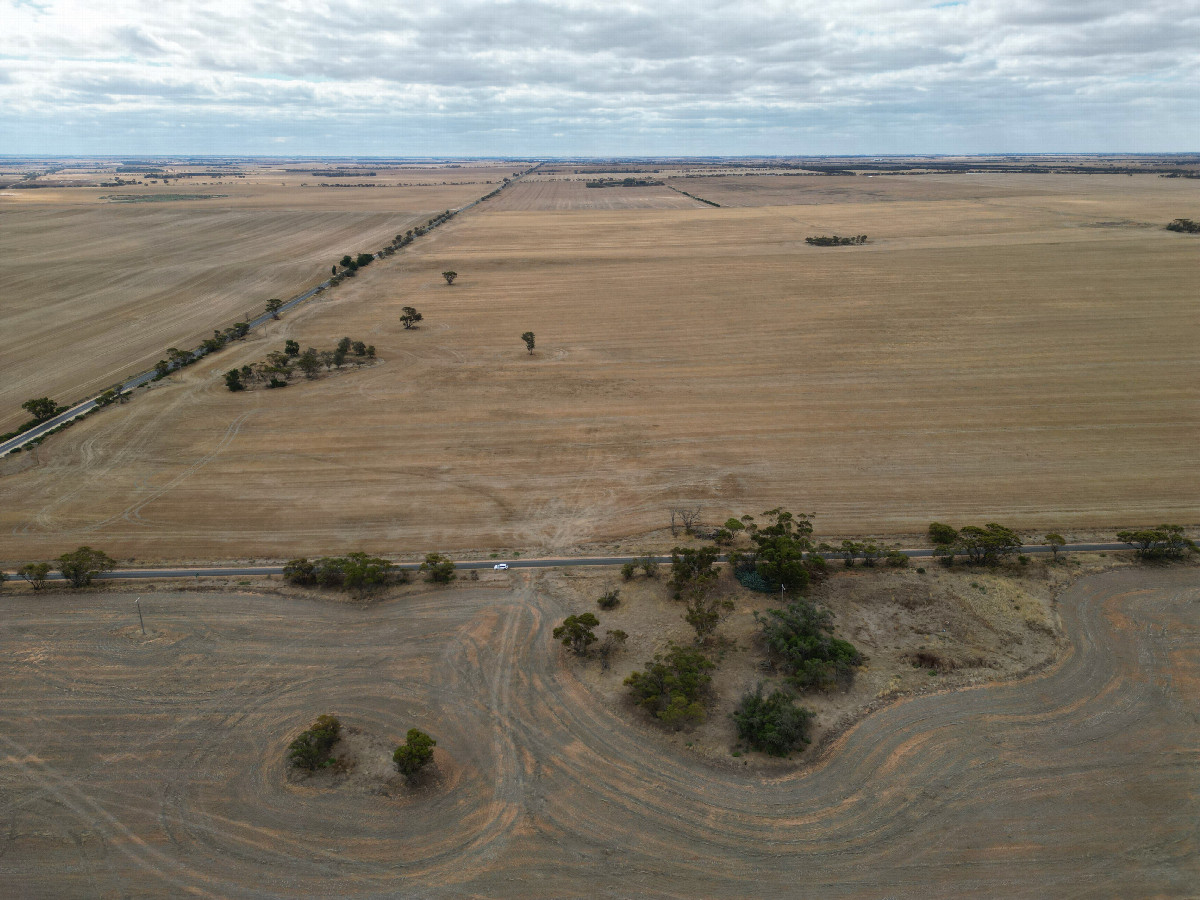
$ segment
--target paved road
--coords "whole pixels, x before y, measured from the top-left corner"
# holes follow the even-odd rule
[[[35,427],[5,442],[0,444],[0,457],[18,447],[21,447],[35,440],[58,426],[88,413],[100,405],[93,399],[79,404]],[[119,393],[127,393],[153,380],[157,373],[152,369],[132,377],[121,385]],[[291,299],[281,307],[280,312],[287,311],[304,302],[329,285],[328,280],[321,284]],[[274,318],[271,314],[265,313],[248,323],[251,331]],[[192,351],[197,358],[207,355],[203,349]]]
[[[282,574],[283,566],[261,566],[223,567],[120,569],[98,575],[99,580],[134,579],[224,577],[250,577]],[[511,569],[594,566],[619,566],[644,557],[613,556],[609,557],[573,557],[495,560],[469,560],[455,561],[456,568],[461,570],[490,569],[500,561],[506,562]],[[1123,543],[1080,543],[1060,547],[1061,552],[1130,551],[1130,546]],[[929,558],[935,556],[934,548],[914,548],[899,551],[911,558]],[[1025,545],[1020,550],[1026,554],[1040,554],[1053,552],[1048,545]],[[396,563],[396,569],[416,572],[420,563]],[[661,564],[670,563],[671,556],[654,556],[654,560]],[[822,554],[828,560],[841,560],[840,554]],[[52,573],[47,580],[63,580],[60,574]],[[14,581],[18,576],[9,573],[6,578]],[[719,561],[727,561],[723,555]]]

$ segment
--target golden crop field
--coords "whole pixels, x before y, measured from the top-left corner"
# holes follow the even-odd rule
[[[375,187],[323,188],[318,182],[364,184],[364,177],[320,178],[272,168],[251,168],[244,177],[198,178],[112,187],[59,185],[114,177],[72,170],[47,176],[52,186],[35,190],[0,190],[0,251],[9,265],[0,322],[0,433],[28,419],[19,405],[28,398],[49,396],[64,404],[86,398],[132,374],[151,368],[169,346],[192,349],[215,329],[260,313],[269,297],[287,298],[321,282],[342,254],[377,250],[399,233],[446,209],[461,206],[489,192],[510,170],[493,167],[382,170]]]
[[[246,341],[141,392],[128,406],[106,410],[37,449],[0,462],[0,533],[8,563],[43,558],[86,542],[126,559],[277,558],[364,549],[393,555],[439,549],[557,551],[624,540],[664,527],[669,507],[703,505],[706,521],[780,505],[816,514],[817,534],[915,535],[932,519],[958,524],[997,520],[1035,536],[1053,530],[1109,534],[1116,526],[1199,521],[1200,321],[1194,313],[1200,238],[1163,231],[1170,219],[1200,218],[1200,182],[1112,175],[911,175],[889,177],[722,177],[671,181],[722,208],[588,208],[592,195],[657,197],[663,188],[591,188],[523,181]],[[330,349],[344,335],[376,345],[380,362],[283,389],[229,393],[221,374],[262,358],[286,339]],[[152,281],[177,255],[181,272],[193,272],[197,250],[174,238],[146,275],[139,275],[139,252],[107,271]],[[46,357],[11,357],[24,344],[5,328],[4,370],[59,377]],[[306,214],[308,275],[349,237],[329,238]],[[296,254],[297,237],[259,232],[246,218],[261,265],[283,245]],[[58,360],[97,353],[83,324],[60,336]],[[137,352],[115,347],[107,370],[150,359],[169,341],[158,333]],[[824,234],[869,234],[866,246],[818,248],[803,239]],[[420,329],[406,331],[398,319],[404,304],[424,313]],[[207,295],[235,292],[215,272]],[[383,237],[397,229],[380,215],[371,225]],[[154,305],[122,314],[125,329]],[[12,399],[46,392],[23,382]],[[197,315],[192,330],[226,322]],[[537,335],[531,357],[520,335]]]

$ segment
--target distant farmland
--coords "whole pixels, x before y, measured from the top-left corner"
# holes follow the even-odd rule
[[[47,442],[31,459],[0,462],[0,521],[8,560],[35,558],[85,542],[137,559],[277,557],[369,547],[379,553],[488,547],[562,550],[625,541],[666,524],[669,505],[694,502],[712,519],[778,506],[816,512],[819,533],[915,534],[931,520],[998,521],[1035,532],[1200,519],[1195,493],[1200,321],[1195,314],[1196,240],[1164,231],[1165,223],[1200,209],[1200,182],[1151,176],[1001,174],[679,179],[666,171],[655,176],[723,206],[712,209],[660,187],[588,189],[582,183],[522,182],[258,335]],[[35,304],[20,290],[4,354],[8,405],[88,379],[95,384],[233,312],[319,270],[334,248],[361,249],[400,229],[378,189],[356,197],[350,190],[316,195],[351,207],[220,213],[199,243],[191,232],[137,229],[107,266],[109,310],[121,310],[123,271],[151,285],[166,274],[194,288],[172,294],[189,314],[172,333],[152,324],[157,301],[135,304],[113,321],[141,324],[129,349],[81,318],[65,330],[33,325]],[[277,391],[230,394],[220,375],[294,339],[302,346],[328,347],[344,335],[376,345],[379,364]],[[96,260],[110,244],[86,240],[101,220],[88,210],[47,206],[31,219],[44,234],[73,235]],[[207,203],[103,209],[104,214],[198,216]],[[863,247],[812,248],[806,235],[870,234]],[[243,259],[245,269],[196,275],[197,258]],[[83,265],[63,273],[77,299],[98,288]],[[405,332],[398,317],[406,304],[423,311],[422,328]],[[207,297],[229,294],[224,306],[194,310],[198,286]],[[410,200],[407,208],[450,207],[452,191],[437,187],[438,204]],[[28,247],[48,245],[31,226],[22,232]],[[537,352],[529,357],[519,335],[536,332]],[[439,275],[450,268],[460,273],[452,288]]]

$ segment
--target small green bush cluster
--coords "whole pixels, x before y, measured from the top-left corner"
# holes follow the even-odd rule
[[[406,579],[405,573],[388,560],[359,551],[340,557],[323,557],[311,562],[308,558],[295,558],[284,565],[283,575],[286,581],[299,585],[316,585],[365,592],[384,585],[394,578],[402,582]]]
[[[689,722],[700,723],[706,719],[705,703],[711,682],[711,673],[716,664],[696,649],[671,644],[666,653],[656,654],[653,660],[646,663],[645,671],[635,671],[624,680],[635,702],[665,724],[679,726]]]
[[[832,615],[828,610],[820,608],[805,598],[798,598],[783,609],[768,609],[765,615],[754,614],[771,659],[787,673],[789,682],[798,689],[818,688],[827,689],[839,683],[848,683],[853,677],[855,670],[865,659],[851,643],[833,636]]]
[[[308,730],[304,731],[291,742],[288,749],[288,759],[292,766],[311,772],[332,765],[333,761],[330,757],[332,748],[339,740],[341,727],[338,719],[330,715],[321,715]]]
[[[796,704],[792,696],[781,690],[775,690],[769,696],[763,697],[763,686],[760,682],[754,692],[745,694],[732,716],[737,728],[738,735],[751,749],[775,756],[787,756],[792,750],[805,748],[809,743],[811,725],[814,715],[811,711]]]

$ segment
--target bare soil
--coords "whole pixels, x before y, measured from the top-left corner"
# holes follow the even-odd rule
[[[1200,587],[1194,566],[1173,568],[1128,567],[1082,578],[1059,592],[1054,607],[1068,642],[1057,662],[1028,677],[892,699],[831,740],[815,762],[758,763],[691,749],[610,704],[586,671],[567,663],[549,631],[578,601],[558,594],[562,577],[487,574],[478,584],[439,589],[414,584],[369,604],[267,590],[142,590],[148,634],[140,635],[129,592],[7,596],[0,638],[0,875],[14,897],[337,896],[736,896],[803,889],[830,896],[1189,896],[1200,874],[1193,750],[1200,674]],[[347,770],[298,779],[284,765],[285,746],[317,713],[337,714],[348,731],[339,752]],[[428,782],[411,788],[389,774],[386,755],[414,724],[438,738],[437,768]],[[913,641],[925,623],[903,604],[908,576],[849,574],[830,580],[828,602],[896,593],[895,610],[914,614],[894,635]],[[968,594],[958,614],[973,630],[948,637],[973,652],[981,635],[1020,628],[1011,604],[990,587],[982,606]],[[1021,604],[1050,588],[1022,575]],[[886,603],[860,620],[879,629]],[[631,591],[628,612],[654,602]],[[950,585],[935,579],[928,594],[945,597]],[[945,616],[949,600],[926,604]]]

